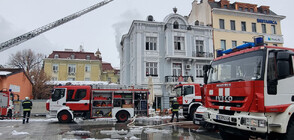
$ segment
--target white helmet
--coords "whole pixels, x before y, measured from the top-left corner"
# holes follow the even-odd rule
[[[172,99],[175,101],[177,101],[177,98],[175,97]]]
[[[25,100],[29,100],[29,97],[25,97]]]

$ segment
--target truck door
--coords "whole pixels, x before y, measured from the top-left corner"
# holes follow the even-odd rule
[[[7,94],[3,93],[0,93],[0,117],[2,115],[6,115],[8,106],[8,99]]]
[[[56,90],[55,88],[51,98],[52,102],[50,104],[50,110],[58,110],[63,106],[66,101],[65,92],[66,94],[66,89],[64,88],[56,88]]]
[[[67,106],[72,110],[77,111],[82,111],[89,110],[90,106],[89,104],[90,102],[89,97],[89,92],[88,94],[86,93],[91,91],[87,91],[87,89],[72,89],[68,88],[67,92],[66,105]]]

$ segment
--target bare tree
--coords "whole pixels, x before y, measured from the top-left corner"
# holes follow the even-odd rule
[[[42,64],[44,56],[44,55],[35,53],[31,50],[30,49],[28,50],[19,51],[15,54],[12,54],[10,57],[8,64],[13,67],[22,68],[23,68],[33,84],[33,88],[32,90],[34,99],[41,99],[48,98],[50,93],[50,88],[46,84],[46,82],[50,80],[50,77],[46,75],[43,69]]]
[[[44,55],[37,53],[39,54],[34,53],[31,49],[26,49],[28,50],[19,51],[15,54],[13,54],[11,55],[9,60],[8,65],[19,68],[23,68],[29,77],[31,77],[30,73],[32,69],[42,67],[42,61],[44,57]]]

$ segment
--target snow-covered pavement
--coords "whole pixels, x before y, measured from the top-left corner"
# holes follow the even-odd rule
[[[133,125],[127,125],[127,123],[116,123],[115,119],[110,118],[104,119],[106,118],[88,120],[76,119],[75,122],[66,124],[60,124],[57,119],[35,118],[31,118],[29,124],[22,124],[22,119],[12,120],[0,120],[0,132],[1,140],[8,139],[18,139],[41,140],[39,139],[48,140],[72,140],[79,139],[94,140],[101,139],[105,140],[124,139],[130,139],[134,140],[141,139],[177,139],[192,140],[196,139],[215,140],[220,139],[216,132],[202,132],[200,133],[196,132],[199,127],[193,124],[192,121],[183,121],[184,119],[182,117],[180,122],[170,123],[170,116],[156,116],[152,117],[139,117],[135,119]]]

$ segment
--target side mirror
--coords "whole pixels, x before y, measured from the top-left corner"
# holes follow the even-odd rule
[[[208,78],[208,72],[211,67],[211,65],[204,65],[203,68],[204,76],[203,74],[204,78],[204,84],[207,84]]]

